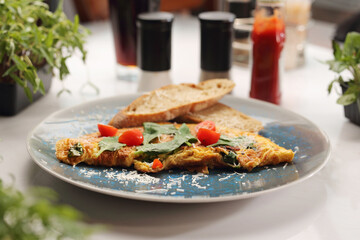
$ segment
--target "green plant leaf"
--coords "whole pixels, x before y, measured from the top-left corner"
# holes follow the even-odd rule
[[[328,86],[328,94],[330,94],[332,90],[333,86],[334,83],[338,81],[337,80],[336,78],[335,80],[331,81],[329,85]]]
[[[343,105],[348,105],[354,103],[356,101],[357,97],[355,93],[350,93],[346,94],[346,93],[337,99],[337,103]]]
[[[4,57],[6,53],[5,48],[6,50],[6,42],[4,41],[0,41],[0,49],[3,51],[0,51],[0,63],[3,62],[4,58]],[[5,34],[0,34],[0,39],[3,38],[3,36],[1,36]]]
[[[76,15],[74,17],[74,25],[73,29],[74,27],[74,32],[78,32],[79,24],[79,17],[80,16]]]
[[[360,33],[354,32],[349,32],[346,37],[344,45],[344,47],[343,51],[344,55],[349,56],[354,56],[355,52],[355,51],[360,49]]]
[[[10,75],[12,79],[14,79],[16,83],[20,85],[21,87],[25,88],[26,86],[25,81],[24,81],[21,79],[16,75],[12,73],[8,74]]]
[[[35,69],[30,67],[21,73],[23,75],[20,77],[24,78],[24,80],[28,81],[33,86],[34,90],[34,92],[36,92],[38,88],[37,84],[36,83],[36,79],[37,75]]]
[[[65,76],[70,73],[69,72],[69,71],[67,67],[66,62],[67,58],[61,58],[60,63],[60,70],[59,68],[60,75],[60,79],[62,80],[64,77]]]
[[[41,0],[9,0],[3,2],[4,4],[0,5],[0,52],[1,72],[6,75],[10,76],[10,73],[14,73],[18,78],[13,80],[18,84],[22,83],[27,87],[32,86],[34,93],[38,91],[44,94],[44,87],[42,82],[37,75],[37,71],[45,63],[49,64],[52,72],[57,69],[61,80],[70,73],[65,60],[79,50],[84,61],[86,57],[86,52],[84,49],[85,37],[90,33],[87,29],[80,25],[78,17],[74,17],[74,22],[70,21],[63,12],[62,7],[63,0],[59,2],[57,10],[53,13],[49,11],[49,7]],[[26,89],[27,94],[29,97],[29,90]]]
[[[41,81],[42,80],[37,77],[37,80],[38,78],[40,82],[39,83],[39,90],[41,94],[45,95],[45,90],[43,82]]]
[[[57,7],[55,14],[62,14],[63,12],[63,0],[60,0]]]
[[[348,65],[345,63],[341,61],[334,60],[330,60],[325,62],[329,65],[330,69],[331,70],[337,73],[341,73],[342,72],[346,69],[347,69]]]
[[[54,40],[53,35],[53,34],[52,30],[50,30],[48,35],[47,36],[45,41],[45,45],[48,47],[51,47],[52,45]]]
[[[28,192],[24,194],[17,190],[12,185],[8,186],[4,185],[0,178],[0,238],[3,239],[58,239],[85,239],[96,230],[100,230],[101,226],[97,225],[93,226],[88,225],[83,222],[83,215],[76,209],[68,205],[61,205],[56,203],[58,198],[57,194],[51,188],[39,187],[33,188]]]
[[[33,100],[33,98],[32,93],[29,87],[25,86],[24,89],[26,95],[30,102],[34,101]]]
[[[11,74],[12,73],[17,70],[17,66],[15,65],[12,66],[1,76],[4,77]]]
[[[22,58],[16,55],[12,55],[12,59],[15,63],[19,71],[25,71],[27,69],[27,65],[23,60]]]
[[[330,84],[328,86],[328,93],[330,94],[332,90],[334,82],[335,83],[339,83],[340,85],[344,83],[344,81],[342,77],[343,76],[339,76],[339,77],[330,82]]]
[[[9,52],[8,50],[9,54],[10,55],[8,55],[10,59],[14,54],[15,50],[15,44],[13,39],[9,39],[9,46],[8,44],[9,48]]]
[[[53,59],[53,58],[48,52],[48,51],[43,48],[40,48],[40,51],[46,60],[48,64],[49,63],[51,66],[56,67],[57,67],[54,62]]]
[[[340,61],[342,56],[342,51],[338,43],[334,40],[332,42],[333,54],[336,61]]]

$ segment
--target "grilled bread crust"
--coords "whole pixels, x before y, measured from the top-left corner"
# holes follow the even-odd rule
[[[243,131],[256,133],[264,128],[261,122],[243,113],[221,103],[217,103],[210,107],[203,110],[197,112],[193,112],[177,117],[174,121],[178,122],[193,123],[199,123],[203,121],[208,120],[213,121],[217,125],[226,126],[230,128],[234,128]]]
[[[118,128],[141,126],[143,122],[154,122],[167,121],[190,112],[200,111],[209,107],[217,103],[223,96],[232,91],[235,85],[232,81],[225,79],[213,79],[196,84],[190,84],[168,85],[143,95],[135,100],[129,105],[116,114],[108,124]]]

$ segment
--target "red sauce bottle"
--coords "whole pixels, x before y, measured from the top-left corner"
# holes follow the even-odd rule
[[[280,0],[258,0],[255,17],[252,35],[253,46],[252,57],[252,71],[250,97],[270,102],[276,104],[280,104],[281,93],[280,90],[280,77],[281,73],[280,64],[280,59],[285,40],[285,25],[283,17],[283,12],[284,2]]]

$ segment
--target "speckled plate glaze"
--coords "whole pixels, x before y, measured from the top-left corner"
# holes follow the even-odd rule
[[[82,164],[73,167],[59,162],[55,156],[55,142],[62,138],[73,138],[88,133],[97,131],[97,123],[107,123],[111,117],[123,107],[127,105],[141,94],[134,94],[124,96],[113,97],[90,102],[56,112],[48,117],[42,122],[29,134],[27,142],[28,150],[34,161],[42,168],[51,174],[65,181],[80,187],[106,194],[127,198],[150,201],[187,203],[196,202],[216,202],[247,198],[255,196],[286,187],[310,177],[324,166],[329,158],[330,152],[330,144],[328,138],[321,130],[308,120],[292,112],[272,104],[250,99],[245,99],[227,96],[221,101],[228,105],[262,121],[265,127],[260,133],[283,147],[291,149],[296,152],[293,164],[283,164],[255,169],[251,172],[223,170],[213,170],[207,175],[176,170],[157,174],[142,174],[132,169],[95,167]]]

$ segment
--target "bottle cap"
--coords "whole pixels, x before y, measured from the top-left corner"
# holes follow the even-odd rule
[[[171,33],[172,23],[174,18],[174,14],[163,12],[152,12],[150,13],[142,13],[138,15],[137,20],[137,64],[142,70],[151,71],[163,71],[171,69]]]
[[[214,11],[212,12],[206,12],[199,14],[200,23],[201,25],[201,69],[208,71],[227,71],[231,68],[232,58],[232,50],[233,28],[233,23],[235,18],[234,14],[227,12],[222,12]]]

